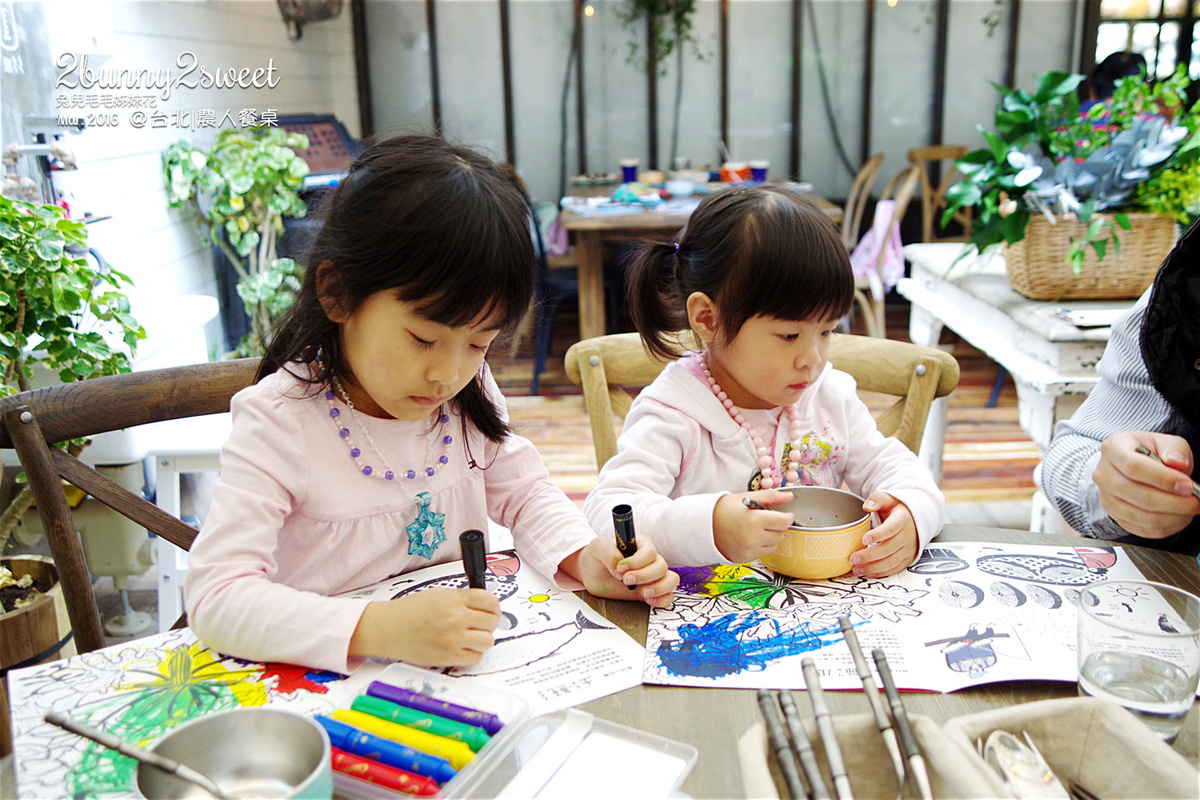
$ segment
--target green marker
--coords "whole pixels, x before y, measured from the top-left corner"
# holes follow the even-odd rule
[[[413,709],[369,695],[355,697],[351,706],[352,710],[362,712],[375,717],[464,743],[474,752],[478,752],[490,740],[490,736],[484,729]]]

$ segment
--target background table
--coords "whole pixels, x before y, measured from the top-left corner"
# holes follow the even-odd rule
[[[701,755],[681,790],[696,798],[744,798],[745,794],[737,758],[737,741],[747,729],[761,721],[754,690],[684,688],[643,685],[579,706],[599,717],[694,745]],[[924,715],[941,724],[950,718],[1033,701],[1077,696],[1076,684],[1058,681],[1016,681],[989,684],[948,694],[904,691],[903,696],[908,713]],[[1131,546],[1124,548],[1145,577],[1200,593],[1200,565],[1191,557]],[[1032,532],[948,524],[934,541],[991,541],[1011,543],[1076,546],[1089,541],[1076,536],[1036,534]],[[635,602],[607,601],[581,594],[590,604],[644,645],[649,613],[648,607]],[[1200,712],[1194,704],[1174,747],[1194,765],[1200,765]],[[870,706],[861,691],[828,691],[825,696],[834,714],[870,714]],[[799,703],[806,719],[812,712]],[[780,785],[780,797],[786,797],[786,788]]]
[[[1135,299],[1094,301],[1033,301],[1012,290],[1001,255],[980,259],[972,254],[962,258],[963,244],[952,243],[907,245],[903,254],[912,263],[911,276],[900,280],[896,290],[911,302],[909,336],[914,343],[935,347],[944,325],[1005,368],[1013,378],[1018,394],[1019,424],[1043,454],[1050,443],[1056,421],[1069,417],[1100,378],[1095,369],[1109,339],[1110,326],[1079,327],[1054,315],[1057,308],[1111,312],[1131,308]],[[947,409],[946,399],[935,400],[921,448],[922,461],[940,478]],[[1033,499],[1030,530],[1066,530],[1059,526],[1060,517],[1039,491]]]
[[[579,287],[578,296],[581,339],[605,335],[605,308],[603,288],[604,242],[673,237],[686,224],[691,214],[661,214],[650,211],[620,215],[588,216],[565,210],[560,215],[560,227],[572,233],[575,243]],[[841,208],[819,196],[809,193],[804,195],[836,222],[840,222],[842,214]],[[576,196],[593,196],[612,193],[616,187],[576,187],[573,191]]]

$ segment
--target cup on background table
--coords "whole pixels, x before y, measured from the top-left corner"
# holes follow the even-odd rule
[[[751,174],[750,181],[760,183],[766,181],[769,167],[769,161],[765,160],[751,160],[749,164]]]
[[[751,169],[748,163],[743,161],[735,162],[731,161],[723,164],[720,173],[720,181],[732,184],[742,183],[750,179],[751,173]]]
[[[622,183],[635,183],[638,179],[638,173],[639,159],[622,159],[620,163],[622,174]]]
[[[1125,707],[1168,743],[1174,740],[1192,706],[1200,673],[1200,598],[1174,587],[1149,581],[1110,580],[1093,583],[1079,592],[1077,652],[1080,694],[1098,697]]]

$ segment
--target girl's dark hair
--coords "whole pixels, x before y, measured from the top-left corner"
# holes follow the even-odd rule
[[[258,380],[288,363],[308,362],[320,348],[328,374],[355,380],[342,349],[341,326],[328,318],[319,298],[317,272],[326,263],[323,286],[346,313],[354,313],[371,294],[392,290],[401,301],[415,303],[419,314],[450,327],[472,323],[484,316],[497,316],[504,334],[513,331],[527,311],[533,292],[534,264],[529,211],[520,189],[490,160],[476,152],[430,136],[400,136],[373,145],[361,153],[319,211],[324,224],[307,254],[307,269],[297,301],[276,328],[258,371]],[[487,438],[498,443],[511,431],[476,376],[450,403]],[[315,385],[322,382],[302,369],[297,376]]]
[[[724,189],[704,198],[674,242],[642,244],[627,271],[627,309],[646,346],[654,353],[669,358],[681,355],[670,334],[689,328],[686,300],[694,291],[706,294],[719,307],[719,333],[722,341],[732,341],[747,320],[759,315],[794,321],[837,318],[849,313],[853,300],[855,279],[839,234],[828,216],[797,193],[774,184]]]

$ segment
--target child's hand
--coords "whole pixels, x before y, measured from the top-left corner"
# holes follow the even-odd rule
[[[911,564],[917,556],[918,536],[915,520],[906,506],[886,492],[875,492],[868,497],[863,506],[865,511],[878,513],[881,523],[863,535],[863,543],[868,546],[850,556],[853,574],[875,578],[888,576],[897,573]]]
[[[350,655],[383,657],[406,661],[415,665],[435,667],[464,666],[475,664],[494,643],[493,633],[500,621],[500,603],[496,596],[482,589],[428,589],[396,599],[370,603],[360,618],[350,643]]]
[[[743,503],[743,497],[749,497],[764,505],[770,506],[786,503],[794,499],[793,493],[775,490],[760,490],[754,492],[724,495],[718,500],[713,510],[713,528],[716,547],[727,560],[736,563],[746,563],[771,554],[778,548],[788,527],[795,519],[791,512],[747,508]]]
[[[675,589],[679,583],[679,576],[668,569],[666,561],[657,552],[652,540],[644,535],[637,535],[637,552],[628,558],[623,557],[612,538],[598,537],[577,554],[578,577],[592,595],[613,599],[628,600],[639,599],[653,607],[666,608],[673,602]]]

